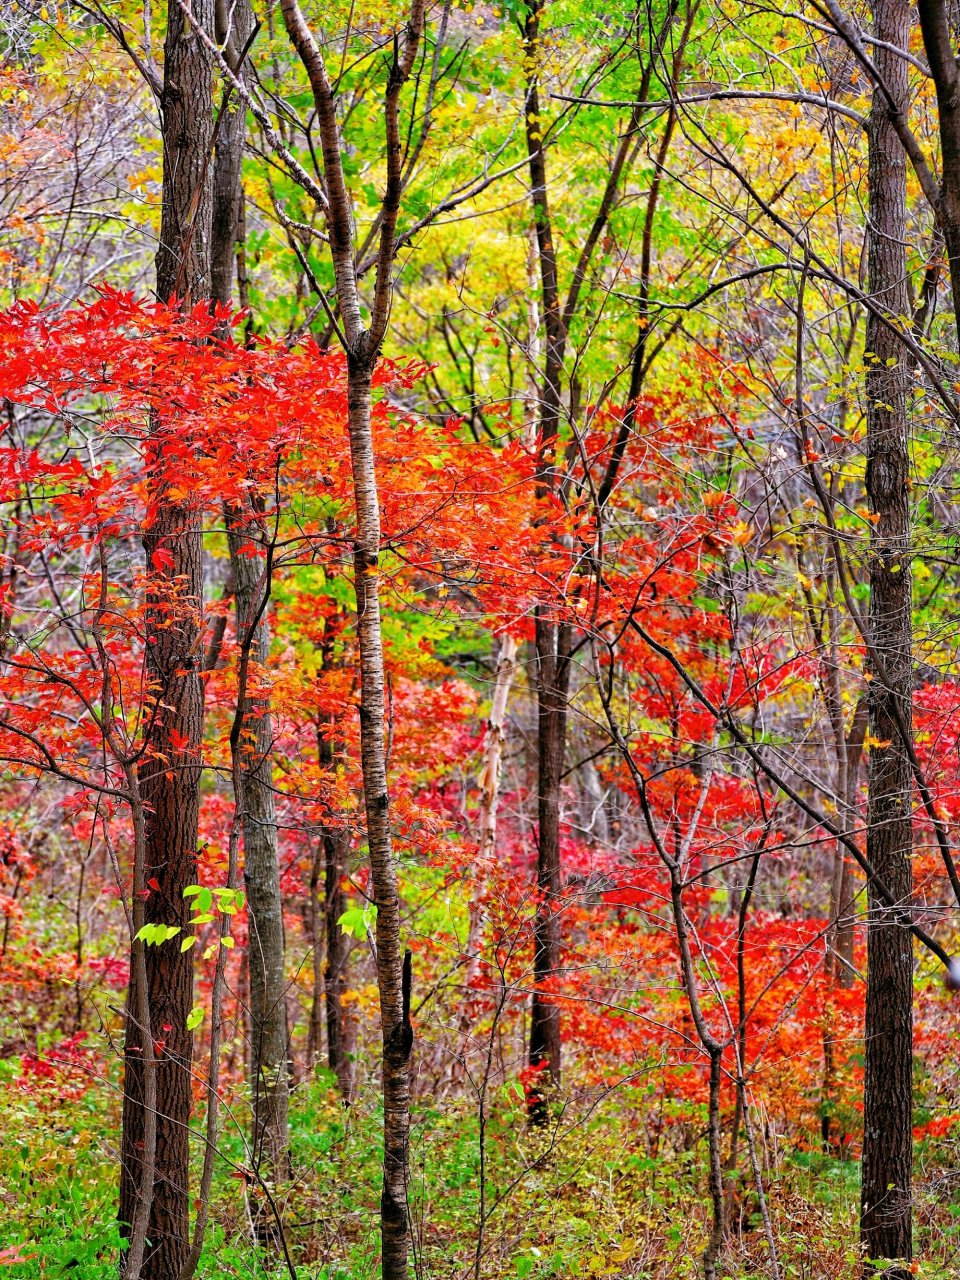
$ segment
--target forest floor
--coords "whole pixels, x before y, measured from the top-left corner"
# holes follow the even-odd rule
[[[539,1280],[546,1277],[630,1277],[634,1280],[666,1280],[700,1275],[709,1225],[704,1136],[688,1120],[658,1127],[658,1147],[651,1151],[653,1125],[640,1090],[618,1090],[558,1108],[542,1130],[530,1132],[516,1084],[489,1093],[482,1156],[477,1099],[445,1100],[443,1109],[419,1102],[411,1161],[416,1276],[441,1280]],[[272,1276],[316,1280],[374,1280],[377,1274],[380,1115],[374,1089],[364,1090],[349,1110],[341,1105],[330,1077],[322,1072],[293,1091],[292,1137],[295,1179],[273,1193],[285,1226],[291,1266],[278,1251],[253,1244],[253,1222],[270,1210],[244,1162],[243,1111],[231,1112],[214,1190],[215,1208],[198,1277]],[[66,1090],[54,1081],[25,1079],[19,1058],[0,1062],[5,1121],[0,1153],[0,1263],[11,1278],[68,1276],[86,1280],[115,1275],[119,1233],[115,1222],[118,1110],[116,1080]],[[760,1143],[773,1244],[783,1280],[851,1280],[857,1273],[858,1164],[780,1143],[770,1128]],[[916,1275],[960,1277],[960,1168],[942,1167],[952,1145],[937,1141],[938,1166],[926,1165],[926,1144],[918,1144]],[[740,1169],[727,1178],[728,1237],[719,1260],[717,1280],[739,1280],[773,1274],[761,1207],[741,1150]]]

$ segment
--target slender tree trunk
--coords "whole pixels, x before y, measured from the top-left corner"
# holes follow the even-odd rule
[[[836,953],[836,974],[839,985],[846,988],[852,987],[856,976],[854,965],[855,921],[855,892],[854,865],[852,859],[843,851],[837,902]],[[859,778],[865,738],[869,717],[869,704],[866,697],[861,697],[856,706],[847,741],[847,769],[845,802],[849,825],[855,822],[857,811]]]
[[[917,8],[926,55],[936,89],[941,150],[942,179],[938,212],[943,239],[948,255],[950,280],[956,324],[960,325],[960,72],[955,51],[956,32],[951,32],[950,12],[944,0],[919,0]],[[907,102],[906,77],[901,76],[898,82],[902,81],[903,97],[892,91],[895,101]],[[878,50],[874,57],[881,70],[881,62]]]
[[[821,1106],[821,1141],[824,1152],[831,1151],[836,1069],[834,992],[837,987],[850,988],[856,975],[853,965],[854,941],[854,883],[850,861],[842,841],[837,839],[834,850],[834,862],[830,888],[827,941],[826,976],[829,984],[823,1024],[824,1073]],[[858,704],[851,733],[846,732],[840,679],[839,632],[839,612],[834,596],[834,583],[831,577],[829,585],[828,610],[829,658],[824,662],[823,691],[833,732],[836,761],[835,788],[841,825],[848,832],[853,833],[856,814],[857,783],[865,723],[865,703]]]
[[[543,989],[557,969],[559,954],[559,931],[556,911],[561,885],[560,850],[560,786],[566,742],[566,697],[568,678],[569,627],[556,623],[548,606],[538,608],[535,625],[538,720],[538,805],[537,910],[534,928],[534,991],[530,1015],[529,1065],[546,1070],[554,1087],[560,1083],[561,1051],[559,1010]],[[528,11],[523,30],[526,80],[525,120],[533,218],[539,263],[545,343],[544,364],[540,394],[538,492],[545,497],[554,490],[556,479],[555,457],[561,405],[561,379],[565,346],[565,329],[560,303],[556,252],[548,200],[546,166],[539,101],[540,19],[543,4],[537,2]],[[544,1091],[535,1085],[530,1094],[530,1119],[539,1122],[546,1118]]]
[[[347,945],[339,921],[346,907],[342,886],[342,878],[345,872],[348,835],[345,830],[327,829],[323,836],[324,866],[324,925],[326,948],[323,977],[325,1021],[327,1042],[327,1064],[336,1076],[341,1097],[348,1104],[352,1096],[352,1074],[343,1008],[343,996],[346,986]]]
[[[912,825],[911,821],[912,775],[907,745],[898,731],[897,719],[910,726],[912,706],[912,651],[908,426],[906,404],[907,361],[897,334],[870,315],[866,324],[867,490],[878,520],[871,537],[869,623],[873,648],[884,669],[872,671],[870,729],[874,742],[869,761],[868,861],[894,900],[888,907],[869,883],[868,958],[861,1219],[861,1245],[867,1259],[903,1260],[904,1266],[885,1270],[883,1275],[905,1280],[912,1251],[912,941],[910,932]],[[869,127],[869,286],[872,294],[891,318],[906,317],[906,163],[883,94],[875,89]],[[906,0],[875,0],[874,36],[897,49],[908,46],[910,13]],[[885,46],[874,49],[877,65],[895,101],[906,102],[908,67],[903,58]]]
[[[480,974],[483,937],[483,902],[486,885],[486,869],[495,851],[498,801],[501,778],[507,708],[516,666],[517,644],[515,637],[505,633],[501,641],[496,670],[496,678],[484,746],[480,804],[477,825],[478,860],[472,900],[469,909],[468,931],[465,949],[464,993],[459,1021],[460,1038],[467,1036],[472,1019],[470,995]]]
[[[164,551],[166,598],[148,597],[145,624],[147,676],[157,701],[140,770],[140,791],[146,808],[145,877],[156,885],[145,902],[145,921],[186,927],[189,917],[182,891],[195,881],[203,704],[199,646],[202,599],[202,532],[196,513],[166,499],[161,481],[153,482],[158,515],[143,540],[148,568],[159,572],[154,553]],[[208,158],[212,133],[212,64],[210,54],[186,22],[176,0],[170,0],[165,48],[162,118],[164,168],[160,243],[157,256],[157,293],[192,300],[209,295],[210,190]],[[185,1023],[193,1003],[193,958],[174,945],[145,947],[144,965],[132,967],[128,1009],[139,1007],[138,973],[145,973],[151,1024],[158,1048],[156,1072],[156,1162],[146,1254],[141,1274],[147,1280],[172,1280],[181,1273],[189,1252],[189,1124],[191,1111],[193,1038]],[[125,1233],[136,1216],[138,1201],[151,1192],[140,1185],[144,1127],[143,1047],[138,1026],[128,1018],[126,1031],[121,1175],[119,1217]],[[157,421],[148,451],[148,479],[163,448],[163,422]],[[212,0],[200,0],[194,14],[212,30]],[[182,751],[171,747],[178,734],[189,743]],[[174,590],[179,602],[171,613],[167,601]]]
[[[245,141],[246,105],[233,93],[219,117],[213,172],[211,246],[211,299],[225,305],[232,299],[238,272],[237,249],[241,220],[242,185],[241,172]],[[215,0],[216,40],[241,83],[246,83],[245,67],[239,60],[254,27],[249,0]]]
[[[323,901],[323,932],[325,951],[322,967],[318,965],[313,1015],[317,1048],[320,1042],[320,1025],[326,1024],[327,1065],[335,1074],[343,1102],[350,1103],[352,1092],[352,1074],[346,1040],[343,1007],[343,996],[346,984],[347,944],[339,922],[346,906],[342,886],[349,844],[349,832],[343,827],[325,826],[321,834],[313,899],[319,891],[322,871]],[[318,751],[321,767],[331,769],[334,764],[334,744],[322,731],[319,736]],[[328,667],[333,657],[328,646],[324,648],[324,666]],[[317,928],[315,957],[319,959],[321,930]]]
[[[266,1179],[281,1180],[289,1176],[288,1098],[289,1087],[284,930],[272,765],[273,725],[268,700],[254,695],[249,698],[239,747],[243,777],[243,872],[249,919],[250,1014],[250,1081],[253,1104],[253,1162]],[[228,536],[234,576],[238,636],[246,637],[252,624],[251,656],[256,664],[265,664],[269,655],[269,627],[262,595],[270,588],[264,580],[265,564],[263,557],[240,554],[246,540],[236,531]]]
[[[534,932],[534,986],[530,1030],[530,1063],[547,1071],[553,1085],[560,1083],[561,1045],[559,1009],[547,990],[559,964],[559,922],[557,914],[561,888],[560,830],[560,792],[565,750],[571,628],[565,624],[557,625],[538,616],[536,623],[538,716],[538,846],[537,879],[538,901]],[[545,1118],[545,1098],[543,1090],[534,1085],[530,1097],[531,1118],[539,1121]]]
[[[495,853],[498,803],[502,771],[502,760],[506,737],[505,730],[508,704],[515,671],[518,645],[515,637],[506,633],[502,638],[497,662],[496,677],[484,748],[480,806],[478,818],[477,840],[480,859],[489,859]]]
[[[308,1021],[306,1056],[306,1070],[312,1071],[319,1057],[323,1040],[324,1004],[324,949],[321,945],[321,930],[318,906],[325,851],[322,836],[315,845],[306,900],[304,906],[304,928],[306,938],[311,948],[313,984]]]
[[[350,442],[357,520],[354,550],[354,572],[361,673],[361,755],[368,842],[376,907],[377,972],[381,1014],[383,1053],[384,1156],[381,1207],[382,1267],[384,1280],[404,1280],[407,1270],[408,1236],[407,1172],[410,1119],[410,1059],[413,1037],[410,1015],[411,956],[402,952],[400,940],[400,902],[392,844],[385,750],[385,686],[379,588],[380,520],[371,429],[371,387],[373,360],[348,358],[348,403]]]
[[[336,327],[347,357],[348,423],[356,522],[353,558],[361,684],[360,715],[362,772],[371,879],[376,905],[377,974],[380,1002],[384,1120],[383,1175],[380,1218],[382,1280],[406,1280],[409,1239],[407,1189],[410,1116],[410,1058],[414,1036],[410,1019],[411,954],[401,948],[399,891],[392,844],[384,733],[385,685],[379,585],[380,517],[371,419],[373,374],[388,328],[393,289],[397,221],[404,188],[404,147],[400,123],[400,96],[414,68],[424,29],[426,0],[411,0],[405,29],[395,40],[384,95],[386,185],[382,202],[374,286],[365,327],[358,285],[351,200],[345,177],[336,99],[320,47],[295,0],[280,0],[286,29],[307,73],[313,93],[324,171],[324,187],[320,202],[326,219],[339,315]]]
[[[610,173],[589,232],[582,245],[565,300],[561,306],[556,245],[549,206],[546,159],[539,93],[539,70],[542,55],[540,33],[543,0],[531,0],[522,22],[525,86],[525,127],[532,213],[539,267],[545,341],[539,396],[538,494],[544,498],[557,488],[556,448],[561,415],[564,360],[568,333],[594,253],[613,209],[636,150],[634,143],[652,76],[661,59],[663,46],[674,21],[677,5],[671,0],[639,85],[638,99],[612,159]],[[560,847],[560,789],[566,746],[571,628],[554,617],[549,605],[537,610],[535,630],[539,740],[538,745],[538,904],[534,942],[534,992],[530,1028],[530,1066],[546,1068],[554,1085],[560,1084],[560,1011],[543,990],[559,966],[559,924],[556,913],[561,884]],[[633,360],[629,406],[601,487],[600,508],[607,502],[631,431],[645,366],[643,358],[645,341],[642,337]],[[675,125],[672,113],[657,155],[657,174],[648,202],[643,252],[643,293],[648,289],[653,221],[659,191],[660,175]],[[542,1120],[546,1116],[541,1093],[535,1088],[531,1095],[531,1120]],[[692,11],[674,57],[674,82],[678,73],[693,16]]]
[[[283,910],[272,769],[273,725],[269,701],[252,695],[245,710],[238,765],[243,778],[243,871],[249,918],[250,1087],[253,1111],[252,1151],[254,1165],[267,1181],[289,1177],[288,1097],[289,1086]],[[231,301],[237,263],[236,251],[242,199],[241,170],[245,139],[245,104],[233,100],[220,110],[214,167],[211,253],[212,301],[225,305]],[[243,534],[247,524],[257,533],[256,514],[232,509],[225,512],[234,592],[237,635],[241,644],[247,644],[254,663],[262,666],[269,658],[268,581],[265,552]],[[249,0],[216,0],[216,39],[241,84],[245,79],[241,56],[254,26]]]

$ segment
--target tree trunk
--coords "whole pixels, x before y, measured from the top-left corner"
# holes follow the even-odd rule
[[[268,1181],[289,1177],[288,1097],[289,1093],[284,931],[272,766],[273,722],[268,700],[251,696],[245,709],[239,766],[242,774],[244,877],[249,923],[250,1031],[250,1087],[253,1111],[252,1150],[253,1164]],[[221,107],[214,165],[211,253],[212,300],[225,306],[231,301],[237,260],[236,250],[242,198],[241,169],[245,140],[245,106],[233,100]],[[254,513],[230,509],[226,513],[238,643],[248,646],[254,664],[263,665],[268,661],[270,644],[265,552],[244,536],[244,527],[252,518],[253,532],[259,531]],[[241,56],[254,24],[248,0],[216,0],[216,37],[239,81],[245,80]]]
[[[352,1094],[352,1072],[349,1056],[342,1000],[346,985],[347,946],[339,921],[346,907],[341,880],[345,872],[348,835],[345,830],[326,829],[323,835],[324,867],[324,916],[326,951],[323,975],[325,1020],[327,1040],[327,1064],[336,1076],[342,1100],[349,1104]]]
[[[836,960],[836,979],[842,987],[852,987],[856,976],[854,965],[855,921],[855,894],[854,864],[845,851],[841,851],[842,861],[837,901]],[[847,742],[846,812],[849,816],[848,823],[852,826],[856,819],[858,786],[865,738],[869,716],[869,700],[862,695],[856,706]]]
[[[885,1277],[907,1278],[912,1249],[912,941],[910,931],[912,825],[911,821],[912,775],[908,750],[897,724],[910,725],[912,696],[909,471],[905,354],[897,335],[870,313],[866,334],[867,487],[872,509],[879,518],[871,534],[869,623],[872,647],[883,669],[871,672],[870,730],[874,743],[869,757],[867,859],[895,904],[885,905],[873,884],[868,884],[868,964],[861,1217],[861,1245],[867,1259],[904,1261],[904,1266],[885,1270]],[[906,162],[882,91],[875,90],[869,125],[869,285],[872,296],[894,320],[907,315],[906,272]],[[874,37],[900,50],[908,45],[910,18],[906,0],[877,0],[874,9]],[[879,45],[874,49],[877,66],[895,102],[907,100],[907,63],[899,54]]]
[[[559,932],[556,908],[560,890],[559,794],[566,740],[566,699],[568,676],[569,627],[555,623],[548,606],[538,608],[535,625],[538,719],[538,805],[537,910],[534,929],[534,990],[531,1013],[529,1049],[530,1066],[548,1071],[552,1086],[560,1084],[561,1056],[559,1009],[542,990],[558,967]],[[556,252],[548,202],[546,168],[539,100],[539,22],[542,6],[539,2],[528,11],[523,30],[526,79],[525,121],[533,216],[539,262],[545,342],[545,361],[539,400],[539,446],[538,491],[542,497],[552,492],[556,478],[555,456],[561,404],[561,378],[565,346],[565,329],[560,306]],[[546,1116],[544,1091],[534,1083],[529,1096],[530,1120],[541,1122]]]
[[[241,171],[245,142],[246,106],[233,94],[220,114],[213,172],[211,250],[211,299],[225,305],[232,299],[237,270],[237,244],[241,218],[242,185]],[[244,66],[240,64],[240,57],[253,29],[253,20],[249,0],[215,0],[217,41],[239,80],[245,82]]]
[[[345,909],[342,879],[346,868],[349,834],[345,828],[326,824],[321,835],[315,884],[313,890],[315,903],[322,871],[323,893],[323,930],[325,953],[321,971],[317,972],[312,1017],[315,1045],[319,1048],[321,1023],[326,1026],[327,1064],[336,1077],[343,1102],[350,1103],[352,1091],[352,1074],[346,1041],[342,999],[346,984],[347,944],[339,921]],[[332,769],[334,764],[334,745],[322,731],[318,743],[319,761],[323,769]],[[328,667],[332,659],[332,646],[324,646],[324,668]],[[315,942],[315,961],[320,958],[320,931],[318,927]]]
[[[177,0],[170,0],[164,51],[164,75],[162,105],[163,172],[161,229],[156,261],[158,298],[166,302],[172,295],[187,305],[211,296],[210,250],[212,217],[210,153],[213,130],[212,106],[213,74],[212,55],[185,18]],[[198,0],[192,7],[194,15],[208,33],[214,29],[213,0]]]
[[[321,945],[321,930],[318,905],[325,853],[322,835],[315,845],[303,915],[305,936],[311,950],[313,986],[307,1025],[306,1071],[312,1071],[319,1057],[323,1040],[324,1004],[324,949]]]
[[[289,1093],[284,928],[271,755],[273,747],[273,723],[268,701],[255,695],[248,700],[240,746],[242,772],[244,877],[249,923],[250,1011],[250,1078],[253,1107],[253,1162],[266,1179],[281,1180],[289,1176],[288,1097]],[[269,655],[269,627],[263,597],[270,584],[263,581],[265,569],[264,557],[240,554],[246,540],[238,533],[229,534],[231,561],[234,573],[237,629],[241,642],[250,634],[251,656],[256,664],[265,664]]]
[[[377,974],[381,1017],[384,1121],[383,1179],[381,1201],[381,1263],[383,1280],[406,1280],[408,1249],[408,1151],[410,1120],[410,1057],[414,1035],[410,1019],[411,955],[401,949],[399,890],[392,846],[384,737],[385,685],[379,587],[380,517],[371,419],[373,374],[388,328],[393,289],[397,221],[404,188],[404,152],[399,111],[401,94],[414,68],[424,29],[426,0],[411,0],[406,27],[395,39],[384,94],[386,184],[382,201],[374,287],[365,328],[357,275],[352,207],[345,176],[336,98],[319,45],[295,0],[280,0],[286,29],[307,73],[313,93],[324,171],[324,189],[319,200],[326,220],[339,314],[337,330],[347,356],[348,422],[356,523],[353,560],[361,682],[360,719],[362,772],[371,879],[376,905]]]
[[[941,150],[942,180],[938,213],[949,264],[949,270],[956,325],[960,325],[960,70],[955,53],[955,40],[951,32],[948,8],[944,0],[919,0],[917,7],[925,51],[936,89]],[[897,82],[903,96],[891,89],[895,101],[907,103],[907,77],[901,76]],[[882,65],[878,49],[874,55],[879,69],[890,61],[888,53]]]
[[[145,626],[147,677],[158,701],[139,772],[141,793],[146,809],[145,876],[156,884],[145,904],[145,921],[186,927],[189,918],[182,890],[195,882],[203,708],[199,645],[202,598],[202,531],[194,512],[165,499],[161,481],[154,482],[157,519],[143,538],[148,568],[154,570],[154,552],[166,552],[164,600],[148,596]],[[145,947],[144,966],[132,966],[127,1011],[138,1008],[137,972],[145,972],[152,1029],[157,1043],[156,1092],[156,1168],[153,1188],[140,1187],[144,1126],[143,1048],[138,1023],[127,1014],[119,1220],[127,1234],[142,1196],[152,1197],[146,1254],[141,1274],[145,1280],[168,1280],[179,1275],[189,1254],[189,1124],[191,1111],[193,1038],[185,1023],[193,1003],[193,957],[171,944]],[[196,299],[209,293],[210,192],[208,159],[212,127],[212,62],[207,50],[185,21],[177,1],[171,0],[165,45],[162,120],[164,163],[160,244],[157,255],[157,291],[160,298]],[[161,421],[156,422],[148,454],[147,477],[163,447]],[[212,27],[212,0],[200,0],[193,10],[209,31]],[[189,742],[183,750],[172,750],[171,740],[178,734]],[[171,615],[166,603],[175,588],[178,602]]]
[[[384,1158],[381,1204],[382,1280],[406,1280],[408,1239],[407,1171],[410,1118],[410,1059],[413,1037],[410,1015],[411,956],[400,945],[400,902],[392,844],[384,736],[385,686],[379,588],[380,519],[371,428],[371,386],[374,361],[348,356],[348,405],[350,442],[357,524],[354,552],[354,572],[361,674],[361,759],[372,886],[376,904],[377,975],[380,1000],[383,1052]]]
[[[516,666],[517,642],[513,635],[503,634],[496,669],[496,678],[484,746],[480,804],[477,825],[477,868],[469,910],[468,930],[465,948],[465,967],[462,999],[458,1027],[461,1040],[468,1034],[473,1017],[471,994],[480,974],[483,942],[483,902],[486,888],[487,868],[495,852],[498,802],[501,779],[507,709]]]
[[[537,879],[538,901],[534,932],[534,986],[530,1031],[530,1065],[548,1071],[552,1086],[560,1085],[561,1043],[559,1008],[545,990],[559,965],[559,926],[557,912],[561,887],[560,837],[560,790],[565,750],[571,628],[565,624],[555,625],[538,614],[536,625],[538,716],[538,846]],[[545,1092],[533,1084],[530,1095],[530,1118],[541,1122],[545,1117]]]

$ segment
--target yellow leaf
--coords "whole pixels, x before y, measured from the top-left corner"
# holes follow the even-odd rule
[[[755,532],[753,526],[743,521],[739,521],[733,528],[731,532],[731,539],[734,544],[742,546],[747,544],[752,538]]]

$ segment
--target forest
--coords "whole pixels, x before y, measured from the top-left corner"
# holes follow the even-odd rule
[[[960,7],[937,0],[541,0],[0,0],[0,1276],[138,1280],[573,1280],[840,1280],[960,1277],[960,62]]]

